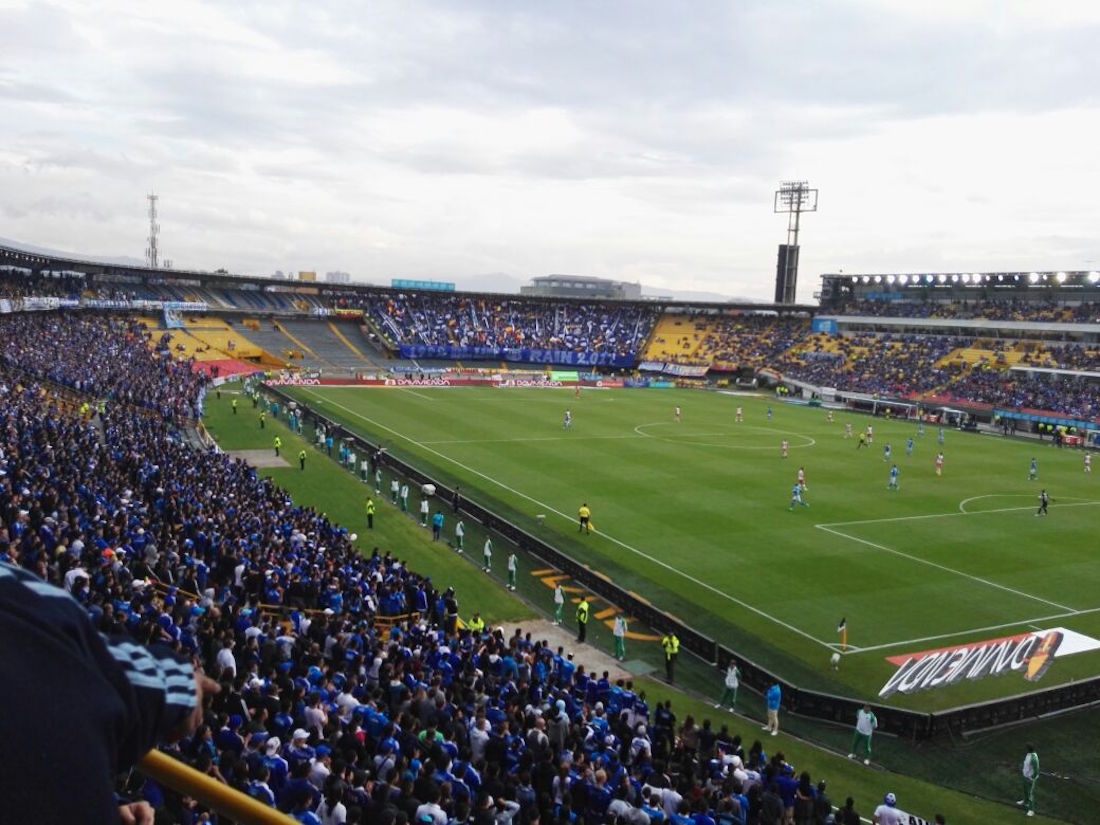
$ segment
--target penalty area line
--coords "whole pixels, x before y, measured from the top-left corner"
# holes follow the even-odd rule
[[[820,646],[832,650],[830,644],[772,615],[666,563],[605,533],[597,534],[616,545],[698,586],[794,633]],[[573,523],[573,517],[554,508],[549,505],[507,485],[389,427],[339,403],[329,400],[329,405],[343,410],[351,416],[366,422],[434,455],[530,502]],[[301,388],[303,392],[318,400],[323,400],[314,392],[306,388]]]
[[[815,527],[824,531],[912,561],[926,565],[1015,595],[1046,604],[1064,611],[1074,611],[1074,608],[1000,584],[996,582],[946,566],[930,560],[923,558],[833,529],[828,525],[818,523]]]
[[[1017,621],[963,630],[863,647],[855,652],[864,653],[952,638],[972,634],[991,632],[1026,625],[1039,631],[1038,623],[1049,622],[1061,619],[1071,618],[1100,612],[1100,607],[1081,610],[1076,610],[1039,617],[1033,617]]]

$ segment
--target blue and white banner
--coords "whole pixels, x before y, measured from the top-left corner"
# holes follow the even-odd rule
[[[422,345],[402,344],[400,348],[400,357],[410,359],[471,360],[500,360],[516,362],[572,366],[598,366],[620,368],[631,368],[636,361],[633,354],[622,356],[609,353],[585,352],[480,346]]]

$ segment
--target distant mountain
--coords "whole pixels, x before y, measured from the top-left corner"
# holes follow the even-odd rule
[[[90,255],[86,253],[76,253],[48,248],[0,237],[0,245],[39,255],[80,260],[88,260],[124,266],[146,266],[145,260],[126,256],[110,256]]]
[[[655,288],[643,287],[643,297],[670,297],[677,301],[692,302],[692,301],[705,302],[760,303],[758,299],[746,297],[732,296],[718,293],[703,291],[677,290],[670,290]]]

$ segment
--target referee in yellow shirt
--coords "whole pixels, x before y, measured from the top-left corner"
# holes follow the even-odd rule
[[[579,532],[591,533],[590,516],[590,509],[586,503],[583,503],[579,509],[578,513],[579,519]]]

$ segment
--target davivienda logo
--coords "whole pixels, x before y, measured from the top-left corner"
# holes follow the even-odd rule
[[[887,661],[897,666],[897,670],[879,691],[880,697],[886,698],[898,692],[908,694],[1009,673],[1021,673],[1026,680],[1036,682],[1042,678],[1056,659],[1068,655],[1100,649],[1100,640],[1063,628],[1055,628],[984,641],[902,655],[887,657]]]

